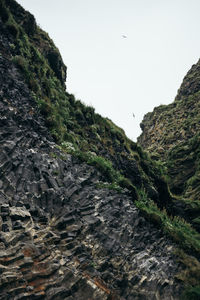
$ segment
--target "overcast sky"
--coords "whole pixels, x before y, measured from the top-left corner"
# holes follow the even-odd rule
[[[17,0],[23,7],[33,13],[42,29],[46,30],[61,52],[64,61],[68,68],[67,85],[67,90],[85,103],[94,107],[98,113],[113,120],[116,124],[124,129],[129,138],[135,140],[141,131],[139,125],[145,113],[152,111],[155,106],[172,102],[183,79],[192,64],[196,63],[200,54],[200,41],[199,37],[200,23],[200,0]]]

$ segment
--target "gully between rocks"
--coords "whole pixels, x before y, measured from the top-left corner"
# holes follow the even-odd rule
[[[103,180],[101,175],[92,167],[80,162],[72,156],[61,154],[54,144],[42,118],[39,114],[28,89],[12,63],[7,60],[4,56],[0,56],[0,229],[0,299],[106,299],[178,299],[182,288],[175,276],[180,269],[173,254],[174,244],[164,236],[158,228],[146,221],[134,205],[133,200],[125,191],[120,193],[104,188],[98,188],[99,183]]]

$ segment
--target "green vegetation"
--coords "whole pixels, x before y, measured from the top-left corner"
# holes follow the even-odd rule
[[[196,287],[191,287],[187,289],[184,293],[182,297],[182,300],[195,300],[200,299],[200,286],[194,286]]]
[[[37,26],[34,17],[29,13],[19,9],[18,13],[14,13],[16,9],[14,0],[10,0],[5,4],[5,0],[0,0],[0,15],[10,39],[10,50],[7,54],[20,71],[36,102],[36,110],[39,109],[45,120],[46,124],[59,147],[55,152],[50,153],[51,158],[65,159],[67,153],[72,154],[81,161],[95,167],[102,175],[102,181],[97,184],[97,188],[108,188],[120,192],[124,189],[131,191],[136,205],[144,214],[146,218],[161,228],[182,250],[178,250],[176,256],[185,267],[176,277],[185,283],[188,288],[185,292],[184,299],[198,299],[200,287],[200,263],[189,254],[200,256],[200,235],[193,227],[180,217],[167,215],[168,203],[176,205],[176,201],[183,201],[191,220],[191,224],[198,227],[200,223],[200,174],[200,137],[197,133],[200,129],[200,92],[187,96],[182,96],[169,106],[162,105],[154,109],[153,113],[146,116],[148,126],[150,130],[150,136],[148,149],[150,153],[146,152],[137,144],[128,139],[122,129],[117,126],[110,120],[95,113],[94,108],[86,105],[67,92],[65,86],[66,69],[59,52],[47,33]],[[198,74],[190,73],[189,79],[199,79]],[[54,175],[59,176],[58,171],[54,170]],[[167,181],[171,190],[169,194]]]
[[[183,297],[180,299],[200,299],[200,263],[194,256],[199,258],[200,250],[200,211],[200,137],[199,133],[200,129],[200,92],[199,88],[200,72],[200,60],[193,66],[184,79],[175,101],[167,106],[161,106],[154,108],[153,112],[146,115],[142,123],[142,128],[145,129],[142,135],[139,139],[140,144],[150,153],[152,159],[159,162],[162,161],[165,181],[168,183],[170,195],[172,200],[170,210],[162,210],[149,198],[143,190],[138,190],[139,197],[136,203],[137,207],[141,209],[146,217],[155,223],[172,239],[176,242],[179,249],[176,254],[178,259],[183,267],[183,270],[176,277],[183,282],[186,287]],[[179,214],[182,218],[175,216],[173,217],[168,215],[167,211],[169,211],[175,215]]]
[[[113,190],[119,193],[121,193],[123,189],[116,183],[110,183],[112,184],[101,182],[97,184],[96,183],[96,187],[100,189],[106,188],[107,189]]]
[[[101,187],[106,187],[112,189],[121,191],[121,188],[127,188],[135,191],[135,187],[132,185],[131,181],[120,174],[120,172],[113,168],[113,166],[112,162],[107,159],[103,158],[105,157],[98,156],[90,152],[84,152],[79,150],[75,150],[72,145],[72,144],[68,143],[64,143],[64,145],[62,144],[63,149],[68,153],[72,154],[77,157],[80,161],[85,162],[90,165],[95,167],[104,177],[110,184],[104,183],[99,185],[98,187],[103,186]]]
[[[4,1],[0,1],[0,14],[2,21],[6,23],[8,20],[10,16],[9,10],[6,8]]]
[[[176,249],[174,254],[175,254],[179,263],[181,264],[182,268],[180,272],[176,275],[176,278],[184,283],[185,287],[185,289],[181,296],[181,300],[199,299],[200,293],[200,288],[199,290],[200,284],[200,262],[193,256],[187,255],[184,251],[180,249]]]
[[[148,197],[144,189],[136,191],[138,192],[138,199],[135,203],[138,208],[142,211],[147,219],[155,224],[161,228],[165,234],[171,238],[177,244],[177,248],[174,253],[177,257],[177,261],[180,262],[183,268],[176,276],[177,279],[183,282],[186,287],[181,299],[185,300],[192,299],[199,299],[200,293],[200,262],[193,255],[199,257],[200,253],[200,234],[193,229],[191,225],[184,220],[177,216],[173,217],[168,215],[165,209],[161,211],[156,204],[150,199]]]
[[[149,157],[138,145],[127,138],[124,131],[107,118],[103,118],[98,114],[96,114],[94,108],[86,105],[67,92],[65,88],[65,78],[66,68],[62,61],[60,54],[53,42],[45,32],[37,26],[34,17],[29,13],[19,9],[14,0],[9,0],[8,4],[2,0],[1,5],[6,9],[1,12],[5,14],[4,21],[6,27],[11,25],[17,28],[17,34],[11,34],[12,38],[10,49],[11,58],[22,74],[33,96],[42,115],[44,116],[46,124],[55,140],[61,147],[62,150],[66,150],[66,145],[71,147],[71,154],[78,156],[89,164],[95,166],[105,177],[114,188],[118,185],[123,188],[127,188],[133,191],[135,185],[140,185],[143,183],[152,187],[155,185],[156,178],[161,176],[160,173],[161,168],[152,162]],[[94,153],[94,156],[88,158],[88,153]],[[18,13],[16,15],[16,9],[18,9]]]
[[[200,285],[200,262],[193,256],[191,256],[185,253],[182,249],[178,248],[177,248],[174,253],[176,255],[178,262],[182,265],[182,269],[181,270],[176,276],[178,279],[179,280],[186,284],[187,288],[187,289],[193,287]]]
[[[200,139],[200,135],[196,133],[196,135],[186,141],[181,143],[178,145],[172,148],[168,155],[168,159],[166,163],[167,169],[168,169],[170,190],[171,189],[173,193],[177,193],[182,195],[182,198],[192,200],[190,201],[195,201],[200,198]]]
[[[197,231],[193,229],[191,225],[181,218],[176,216],[174,217],[168,216],[166,210],[160,210],[156,204],[149,198],[144,190],[139,190],[138,193],[139,196],[137,201],[135,202],[136,206],[140,209],[149,220],[155,223],[161,227],[164,232],[168,235],[183,249],[189,253],[192,253],[198,255],[200,254],[200,235]]]

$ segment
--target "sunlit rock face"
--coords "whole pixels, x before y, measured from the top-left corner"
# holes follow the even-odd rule
[[[12,51],[17,32],[0,21],[0,188],[0,299],[81,299],[86,300],[97,299],[101,300],[106,299],[178,299],[182,291],[182,284],[175,278],[181,269],[174,254],[175,245],[157,227],[146,220],[138,209],[134,206],[135,194],[124,188],[119,192],[106,188],[106,177],[96,169],[61,151],[49,131],[45,117],[41,114],[35,101],[33,92],[29,85],[36,89],[36,83],[30,81],[28,86],[22,74],[13,62]],[[8,0],[9,6],[19,19],[25,18],[25,28],[30,35],[34,35],[35,22],[33,17],[28,14],[14,1]],[[139,186],[147,181],[146,186],[150,189],[151,179],[146,178],[134,160],[128,165],[127,159],[124,159],[125,171],[131,173],[130,165],[133,169],[133,182]],[[58,55],[54,64],[51,55],[49,63],[64,87],[65,70]],[[151,194],[158,199],[157,190],[153,195],[152,189]],[[149,172],[147,165],[143,164],[145,169]],[[2,19],[7,18],[5,11]],[[158,196],[163,199],[165,195]],[[41,44],[46,41],[40,40]]]

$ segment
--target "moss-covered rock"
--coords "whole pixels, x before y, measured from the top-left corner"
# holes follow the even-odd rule
[[[19,69],[34,97],[39,109],[46,120],[46,123],[55,141],[60,145],[66,142],[71,142],[75,150],[87,153],[92,152],[110,162],[115,170],[121,174],[128,181],[121,181],[121,185],[128,187],[132,190],[131,186],[144,187],[151,198],[157,201],[158,205],[170,202],[170,196],[165,181],[162,177],[162,171],[157,165],[151,162],[151,160],[138,145],[127,138],[123,130],[117,126],[110,120],[95,113],[94,108],[84,104],[66,91],[65,81],[66,79],[66,67],[63,62],[59,51],[47,34],[37,26],[34,17],[13,0],[6,1],[2,0],[2,15],[3,27],[8,33],[10,40],[10,44],[5,48],[9,48],[10,58]],[[127,184],[130,180],[131,184]]]
[[[167,169],[168,181],[169,186],[175,200],[172,209],[172,213],[177,213],[184,217],[194,225],[199,231],[199,225],[193,221],[194,217],[199,217],[199,211],[192,208],[194,201],[200,205],[200,137],[199,133],[200,127],[200,60],[194,65],[185,77],[176,97],[174,102],[168,105],[156,107],[152,113],[148,113],[144,118],[141,125],[143,131],[142,135],[138,138],[138,142],[148,151],[152,158],[163,161]]]
[[[189,77],[191,90],[187,93],[187,80],[174,103],[168,106],[160,106],[146,116],[141,126],[145,132],[139,141],[149,152],[145,152],[142,147],[128,139],[123,130],[108,119],[96,114],[94,108],[86,105],[67,92],[65,84],[66,69],[59,51],[46,33],[38,27],[34,17],[13,0],[0,0],[0,46],[1,80],[2,90],[1,103],[2,147],[0,172],[3,179],[0,183],[1,194],[0,202],[5,203],[4,196],[11,207],[26,205],[26,209],[31,211],[31,215],[44,225],[47,232],[52,225],[56,231],[61,230],[62,244],[53,233],[55,243],[47,239],[42,240],[47,248],[52,246],[53,256],[62,265],[71,261],[71,257],[64,260],[54,256],[59,242],[63,253],[68,256],[73,243],[74,233],[69,235],[65,232],[68,222],[80,227],[77,232],[78,243],[75,247],[74,267],[83,260],[85,267],[79,270],[85,274],[84,268],[88,268],[87,259],[85,264],[84,249],[87,245],[90,255],[94,256],[93,250],[100,249],[96,254],[102,266],[96,271],[90,269],[94,283],[99,272],[109,270],[109,277],[117,278],[117,285],[109,283],[127,299],[130,295],[128,286],[134,290],[142,289],[142,293],[133,296],[144,297],[149,296],[149,287],[153,288],[152,299],[160,295],[164,298],[178,293],[181,284],[175,282],[176,278],[185,284],[190,284],[198,293],[199,279],[199,264],[196,259],[191,259],[191,254],[199,258],[200,248],[200,235],[194,228],[198,229],[200,208],[199,193],[199,136],[197,132],[199,128],[199,94],[195,80],[198,67],[194,67]],[[170,238],[186,252],[177,255],[185,266],[185,271],[174,277],[175,271],[167,273],[173,264],[181,271],[172,254],[172,243]],[[0,225],[11,247],[15,243],[9,239],[7,233],[11,228],[20,229],[20,222],[13,224],[1,213]],[[162,266],[157,269],[157,260],[153,257],[146,265],[146,257],[155,249]],[[41,234],[40,227],[34,226],[30,238],[38,241],[35,230]],[[148,275],[153,273],[153,277],[138,277],[138,269],[147,271]],[[103,246],[95,245],[91,233],[96,235]],[[56,298],[65,295],[60,290],[55,292]],[[34,209],[38,204],[41,208],[42,216]],[[65,269],[59,269],[59,275],[65,276]],[[111,276],[110,266],[118,271]],[[116,256],[123,256],[122,265]],[[30,239],[24,234],[23,243]],[[142,253],[145,246],[149,245],[146,253]],[[109,298],[117,299],[114,294],[109,294]],[[0,245],[9,245],[2,239]],[[59,283],[68,282],[65,278],[61,279]],[[114,256],[110,255],[113,247],[115,252]],[[90,260],[90,264],[95,268],[95,263]],[[157,284],[162,294],[157,293]],[[102,209],[103,215],[99,217],[98,214]],[[73,293],[78,289],[72,286]],[[191,224],[182,219],[187,218]],[[91,236],[91,244],[87,243]],[[195,262],[194,269],[191,262]],[[136,208],[133,201],[140,210]]]

